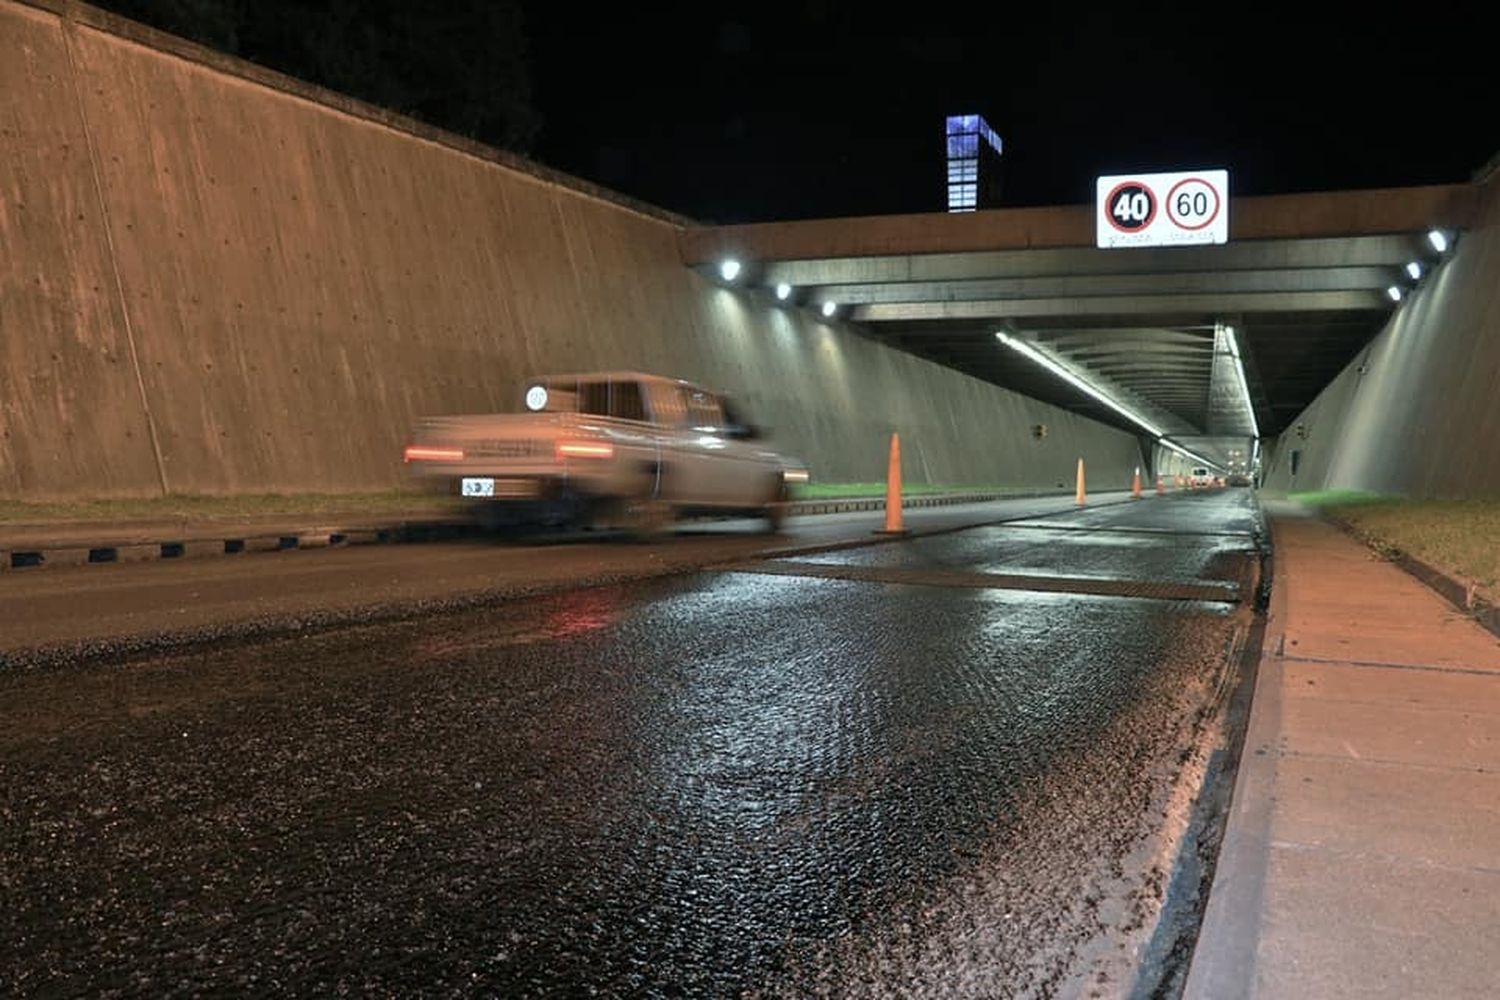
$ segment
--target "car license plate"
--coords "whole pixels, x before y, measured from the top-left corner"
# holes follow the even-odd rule
[[[462,477],[461,482],[461,495],[465,497],[522,499],[537,497],[539,490],[537,480],[524,478],[509,479],[486,477]]]

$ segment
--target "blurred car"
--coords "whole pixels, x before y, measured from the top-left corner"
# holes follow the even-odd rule
[[[1188,478],[1188,487],[1194,489],[1211,487],[1216,485],[1216,479],[1208,468],[1200,466],[1191,469]]]
[[[778,531],[786,516],[792,486],[809,481],[806,465],[772,448],[759,428],[745,420],[726,396],[687,381],[637,372],[600,372],[536,377],[525,382],[522,413],[431,416],[420,421],[402,455],[411,478],[431,492],[468,498],[480,522],[493,528],[509,524],[582,525],[625,528],[649,534],[667,529],[679,516],[763,516]]]
[[[1226,477],[1225,481],[1228,486],[1237,487],[1247,487],[1251,485],[1251,480],[1249,476],[1242,472],[1232,472]]]

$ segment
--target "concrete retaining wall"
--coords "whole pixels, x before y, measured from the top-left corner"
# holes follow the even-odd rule
[[[1344,488],[1424,498],[1457,498],[1500,495],[1500,282],[1500,175],[1492,175],[1482,187],[1475,228],[1462,235],[1450,258],[1401,304],[1388,325],[1299,416],[1266,455],[1265,480],[1269,488],[1301,490]],[[1293,452],[1301,452],[1293,475]]]
[[[31,499],[188,493],[363,491],[400,483],[399,447],[417,415],[513,409],[529,372],[631,367],[697,380],[729,390],[822,480],[883,479],[888,432],[900,430],[910,480],[1071,487],[1077,457],[1087,459],[1091,489],[1123,488],[1141,457],[1134,437],[879,345],[849,327],[710,284],[680,265],[676,220],[441,133],[64,0],[0,1],[0,497]]]

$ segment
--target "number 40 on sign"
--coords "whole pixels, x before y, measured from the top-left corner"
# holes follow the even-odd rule
[[[1227,170],[1207,170],[1183,172],[1108,176],[1097,178],[1096,244],[1102,248],[1223,244],[1228,240]]]

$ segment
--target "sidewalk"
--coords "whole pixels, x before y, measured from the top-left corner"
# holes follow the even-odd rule
[[[1431,590],[1343,533],[1291,504],[1266,504],[1274,535],[1274,587],[1264,649],[1226,834],[1184,995],[1191,1000],[1348,997],[1451,998],[1500,997],[1500,640],[1460,614]]]

